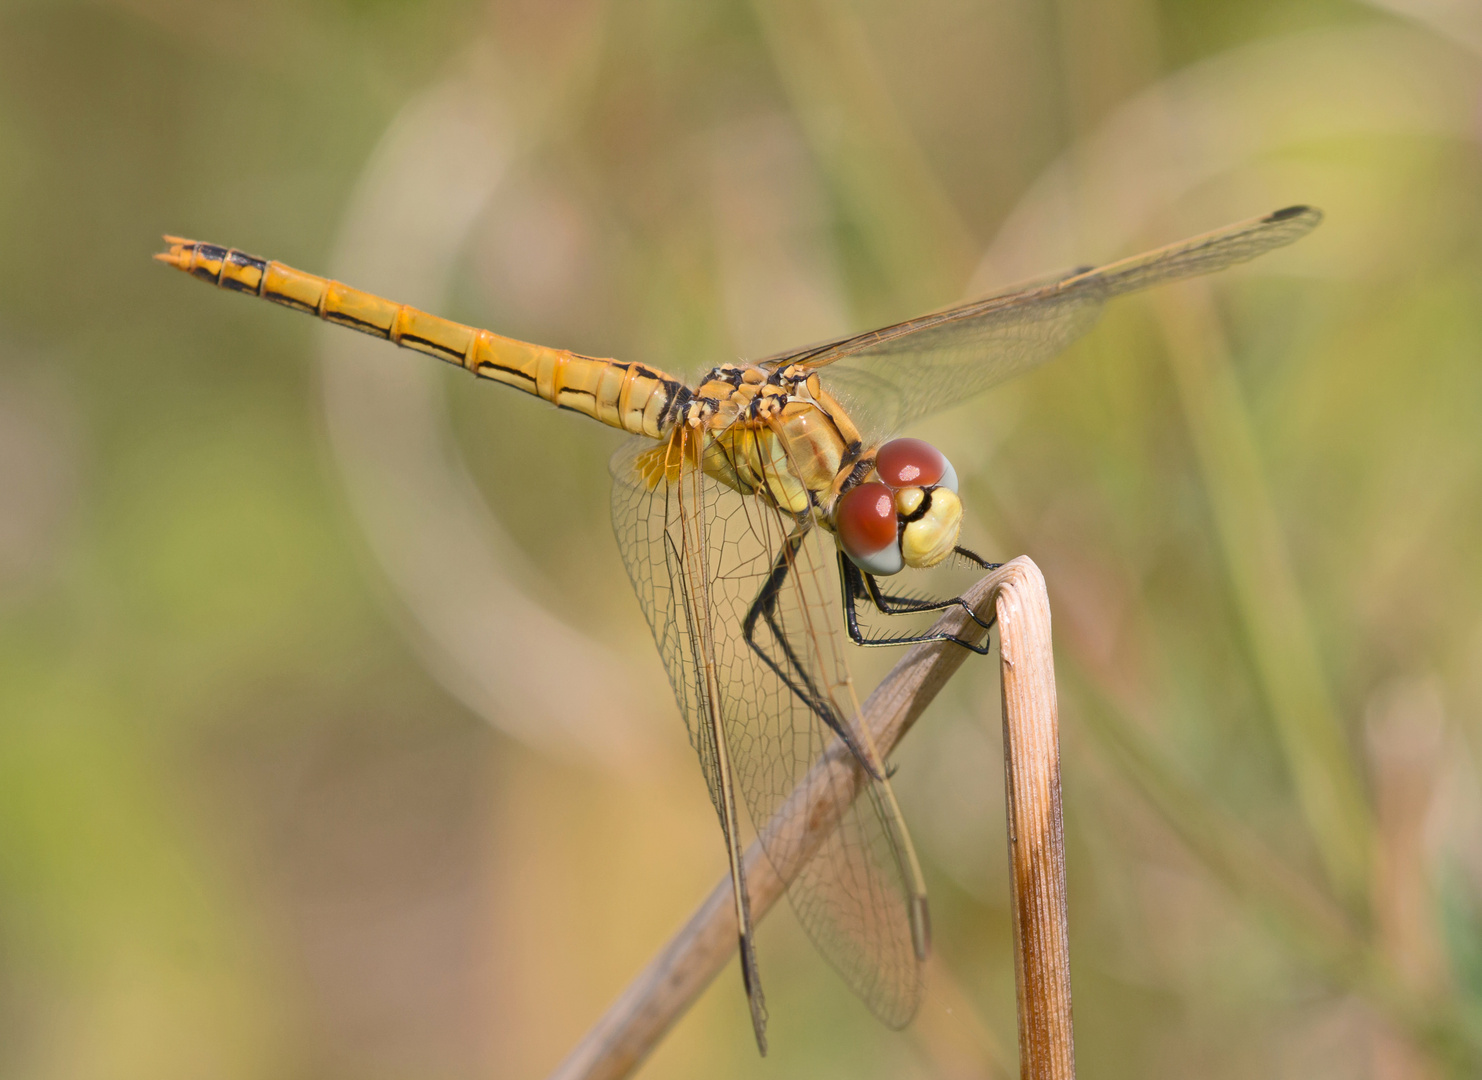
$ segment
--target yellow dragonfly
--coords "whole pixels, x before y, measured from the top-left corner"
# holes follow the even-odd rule
[[[907,567],[932,568],[953,555],[984,568],[994,566],[957,544],[962,515],[955,472],[945,456],[924,441],[892,437],[901,427],[1040,364],[1089,330],[1106,299],[1176,279],[1213,272],[1294,242],[1321,222],[1319,210],[1297,205],[1133,257],[878,329],[747,363],[718,365],[693,384],[639,363],[593,358],[462,325],[242,251],[170,236],[157,258],[213,285],[263,298],[434,356],[631,434],[612,460],[612,518],[622,557],[661,654],[718,816],[729,859],[743,980],[759,1049],[766,1054],[766,1012],[756,962],[742,857],[739,805],[745,806],[774,864],[793,865],[804,841],[803,828],[777,828],[773,816],[832,740],[841,739],[867,776],[864,793],[788,885],[788,897],[811,940],[873,1012],[890,1027],[905,1026],[919,1006],[929,935],[926,895],[919,864],[880,755],[861,722],[844,643],[888,647],[933,639],[917,632],[872,636],[859,626],[861,604],[889,617],[966,606],[959,598],[926,599],[888,593],[880,582]],[[952,641],[981,653],[989,648],[953,637]]]

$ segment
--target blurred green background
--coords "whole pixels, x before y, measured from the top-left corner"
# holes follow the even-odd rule
[[[1116,303],[1090,337],[1053,365],[923,426],[962,473],[973,547],[1040,563],[1056,610],[1078,1052],[1087,1077],[1429,1077],[1482,1073],[1482,154],[1482,9],[1464,0],[1199,0],[607,1],[11,2],[0,5],[0,1076],[23,1078],[537,1077],[550,1070],[725,871],[716,822],[607,525],[606,460],[618,434],[409,353],[193,283],[148,261],[163,231],[233,244],[523,338],[684,372],[891,320],[1047,271],[1121,255],[1297,201],[1323,206],[1328,222],[1301,245],[1218,279]],[[645,1066],[645,1077],[1003,1077],[1017,1074],[995,662],[968,664],[901,751],[898,790],[927,865],[937,949],[923,1014],[904,1035],[876,1025],[779,911],[760,932],[774,1056],[758,1060],[732,966]],[[888,658],[856,666],[867,687]]]

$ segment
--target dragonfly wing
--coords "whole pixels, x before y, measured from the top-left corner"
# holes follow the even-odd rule
[[[1071,291],[1050,293],[1036,300],[984,310],[962,319],[933,324],[861,349],[822,372],[828,390],[841,401],[868,440],[881,440],[914,420],[924,417],[1018,375],[1056,356],[1091,328],[1099,315],[1105,298],[1099,289],[1084,287]]]
[[[663,448],[636,438],[614,456],[613,518],[623,557],[652,629],[717,809],[724,806],[722,775],[727,763],[770,861],[789,882],[788,897],[811,940],[868,1006],[887,1024],[901,1027],[914,1015],[921,998],[920,958],[924,953],[924,909],[915,858],[887,782],[868,779],[849,754],[841,757],[836,734],[820,713],[856,732],[858,716],[841,633],[840,603],[831,542],[818,529],[799,524],[758,496],[742,494],[702,474],[692,453],[668,454],[672,467],[662,467]],[[822,837],[806,821],[778,814],[786,800],[805,783],[840,816],[838,827]],[[746,638],[747,617],[770,581],[775,601]],[[725,747],[716,747],[704,709],[713,691]],[[827,753],[843,768],[819,769]],[[703,582],[688,568],[704,566]]]
[[[672,438],[656,445],[643,436],[622,446],[614,460],[613,521],[625,563],[649,621],[700,762],[726,844],[738,932],[742,974],[759,1051],[766,1055],[766,1012],[753,946],[754,939],[730,753],[732,739],[716,677],[719,648],[709,595],[711,579],[705,476],[695,467],[685,436],[695,437],[682,428]]]
[[[1182,278],[1214,272],[1291,243],[1310,232],[1323,219],[1320,211],[1310,207],[1291,207],[1100,267],[1079,271],[1050,282],[963,304],[883,328],[761,360],[764,367],[777,368],[794,362],[816,367],[833,366],[824,378],[831,391],[860,415],[853,418],[877,437],[1010,378],[1052,358],[1089,329],[1106,299]]]

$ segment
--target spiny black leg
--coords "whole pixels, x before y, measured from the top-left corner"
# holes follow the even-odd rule
[[[866,638],[858,625],[856,600],[866,598],[880,606],[876,599],[872,576],[866,574],[840,551],[839,561],[847,630],[852,640],[862,646],[879,647],[904,645],[941,640],[950,641],[980,655],[985,655],[990,651],[991,639],[985,638],[981,646],[945,632],[929,632],[917,635],[901,635],[884,638]],[[985,623],[975,615],[961,598],[954,598],[931,607],[921,607],[920,611],[937,610],[960,603],[977,623],[987,629],[992,625],[992,620]],[[900,614],[906,612],[886,610],[885,614]]]
[[[982,628],[987,629],[992,625],[992,620],[984,622],[960,596],[939,599],[917,598],[887,594],[882,591],[874,575],[862,572],[869,598],[878,610],[885,615],[913,614],[947,609],[954,606],[961,607],[967,615]]]
[[[821,711],[822,700],[807,673],[800,665],[784,635],[779,633],[775,621],[775,608],[795,555],[800,546],[805,529],[797,529],[784,541],[784,545],[774,562],[767,579],[750,606],[743,621],[743,633],[748,644],[789,687],[799,697],[815,712]],[[755,641],[754,632],[758,618],[765,618],[775,637],[782,646],[785,659],[798,674],[806,689],[800,688]],[[824,715],[825,722],[833,726],[833,721]]]
[[[953,550],[955,554],[966,559],[981,569],[990,570],[1001,568],[1005,564],[988,562],[980,556],[961,546],[955,546]]]
[[[910,614],[940,610],[957,605],[983,629],[991,628],[993,619],[984,622],[960,596],[937,600],[893,595],[882,592],[875,576],[860,571],[868,592],[868,596],[880,612],[887,615]],[[982,569],[991,570],[999,568],[1002,564],[990,563],[965,548],[955,547],[954,552]]]
[[[750,606],[743,621],[743,635],[748,645],[804,704],[831,730],[837,734],[868,773],[876,779],[883,779],[879,770],[873,767],[852,734],[836,714],[831,705],[818,691],[776,619],[776,606],[784,583],[810,526],[801,523],[786,539],[765,582]],[[774,637],[781,647],[785,660],[796,674],[797,682],[755,641],[755,629],[758,618],[764,618]]]
[[[838,555],[840,570],[840,577],[847,631],[854,642],[862,644],[864,639],[859,627],[856,606],[857,599],[868,598],[862,572],[841,550]]]

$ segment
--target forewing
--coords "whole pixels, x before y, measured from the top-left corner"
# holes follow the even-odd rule
[[[838,722],[853,725],[858,713],[839,630],[842,621],[831,545],[816,527],[788,544],[796,523],[755,495],[744,495],[698,474],[689,456],[681,470],[654,469],[654,443],[636,438],[613,458],[613,516],[620,547],[702,765],[713,803],[719,799],[717,754],[706,732],[703,659],[713,655],[716,689],[734,778],[769,859],[785,879],[794,872],[787,892],[801,923],[820,951],[875,1013],[892,1027],[906,1024],[919,1004],[922,985],[911,925],[908,839],[885,789],[862,777],[852,758],[840,755],[835,735],[792,685],[805,686],[836,712]],[[839,826],[820,841],[804,820],[777,814],[784,802],[805,782],[841,813]],[[781,560],[788,566],[771,619],[757,618],[754,639],[781,667],[776,671],[746,641],[743,630],[749,612]],[[707,570],[706,593],[701,604],[683,569],[699,556]],[[704,528],[685,528],[685,514],[704,514]],[[684,549],[703,534],[705,552]],[[842,768],[818,768],[826,753]]]
[[[1106,299],[1185,277],[1215,272],[1291,243],[1315,228],[1323,216],[1313,207],[1292,207],[1097,268],[1079,271],[1052,282],[952,307],[894,325],[762,360],[762,365],[773,369],[792,363],[831,367],[824,381],[872,433],[881,435],[1010,378],[1052,358],[1090,328]]]

